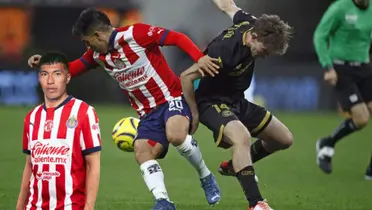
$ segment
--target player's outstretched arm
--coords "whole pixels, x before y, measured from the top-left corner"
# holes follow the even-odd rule
[[[27,199],[29,191],[29,184],[31,176],[32,171],[31,170],[31,159],[30,155],[27,155],[23,173],[22,180],[21,184],[20,191],[17,202],[16,206],[16,210],[23,210],[25,206]]]
[[[93,51],[88,49],[84,54],[83,56],[71,62],[69,62],[69,73],[70,73],[72,77],[78,76],[88,71],[97,67],[98,65],[93,58]],[[42,56],[38,54],[31,56],[28,60],[28,64],[31,68],[38,67],[39,67],[39,63]]]
[[[321,63],[322,67],[328,69],[326,70],[333,69],[333,63],[330,57],[328,49],[329,39],[329,38],[334,31],[338,28],[340,21],[339,12],[340,10],[338,2],[334,2],[328,9],[323,16],[320,22],[317,26],[315,31],[313,39],[315,50],[318,56],[319,62]]]
[[[220,10],[225,13],[233,20],[234,16],[241,8],[237,7],[237,6],[233,0],[213,0],[213,1]]]
[[[199,115],[195,98],[194,86],[193,82],[196,80],[201,78],[202,76],[198,69],[198,66],[199,65],[195,64],[190,67],[190,68],[183,72],[182,72],[180,77],[183,93],[183,95],[189,107],[193,117],[192,128],[190,134],[194,134],[197,129],[199,121]]]
[[[219,60],[213,58],[205,57],[198,47],[197,47],[189,37],[182,33],[176,31],[170,30],[164,28],[141,23],[136,23],[138,24],[133,25],[133,34],[134,38],[139,45],[145,48],[151,48],[154,46],[176,46],[189,55],[194,61],[198,63],[199,70],[202,72],[213,76],[218,73],[219,66],[214,64]]]
[[[169,32],[166,36],[164,41],[164,45],[173,45],[177,46],[186,53],[197,63],[199,71],[200,71],[203,76],[207,74],[211,76],[215,76],[218,72],[219,67],[216,63],[218,62],[218,59],[209,57],[210,56],[204,56],[203,54],[190,38],[184,34],[179,32],[173,31],[169,31]]]

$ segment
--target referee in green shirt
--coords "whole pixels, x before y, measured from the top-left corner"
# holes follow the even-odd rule
[[[335,151],[334,150],[336,143],[344,137],[362,128],[367,125],[372,107],[372,70],[370,65],[369,50],[371,45],[372,33],[372,6],[369,5],[370,0],[337,0],[327,10],[316,29],[314,36],[314,41],[315,49],[322,67],[325,69],[324,78],[327,82],[333,86],[336,92],[339,103],[344,111],[348,111],[351,117],[340,124],[340,125],[332,134],[317,141],[317,163],[321,170],[327,173],[332,173],[332,167],[331,161]],[[365,179],[372,180],[372,159],[366,173]]]

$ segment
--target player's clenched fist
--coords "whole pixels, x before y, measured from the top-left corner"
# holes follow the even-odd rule
[[[28,65],[31,67],[38,67],[39,65],[40,60],[42,56],[37,54],[32,56],[28,59]]]
[[[197,64],[198,66],[198,70],[203,77],[207,74],[213,77],[217,74],[218,74],[219,68],[219,60],[215,58],[212,58],[207,55],[204,56],[198,60]]]

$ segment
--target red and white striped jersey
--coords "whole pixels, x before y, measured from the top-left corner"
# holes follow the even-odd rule
[[[100,129],[99,130],[98,118],[93,108],[84,102],[70,96],[61,104],[57,107],[53,108],[46,108],[45,105],[39,105],[28,113],[24,121],[23,144],[23,151],[31,156],[32,168],[32,172],[29,185],[29,197],[25,206],[26,210],[46,209],[67,210],[79,210],[84,208],[86,196],[85,184],[86,178],[86,168],[84,156],[91,153],[101,150]]]
[[[150,111],[155,107],[182,95],[182,90],[179,78],[174,73],[168,65],[159,47],[163,44],[169,30],[162,28],[139,23],[129,26],[116,29],[112,34],[110,38],[109,45],[111,50],[107,53],[97,53],[90,49],[81,57],[81,61],[88,67],[100,64],[112,78],[118,82],[120,86],[127,94],[131,103],[132,107],[136,109],[139,115],[142,116]]]

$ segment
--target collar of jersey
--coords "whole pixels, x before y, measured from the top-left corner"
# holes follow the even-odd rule
[[[57,107],[51,109],[55,110],[63,106],[69,102],[74,97],[70,95],[70,96],[67,97],[62,103],[57,106]],[[43,109],[46,111],[49,109],[47,108],[45,103],[43,105]]]
[[[250,31],[248,30],[244,32],[242,38],[243,47],[244,46],[246,46],[246,39],[247,33]]]
[[[118,32],[116,29],[112,32],[112,33],[109,38],[109,46],[111,49],[115,49],[115,38]]]
[[[243,33],[242,40],[243,46],[247,46],[246,39],[247,33],[251,31],[252,31],[253,27],[251,27],[251,28],[247,30]]]

